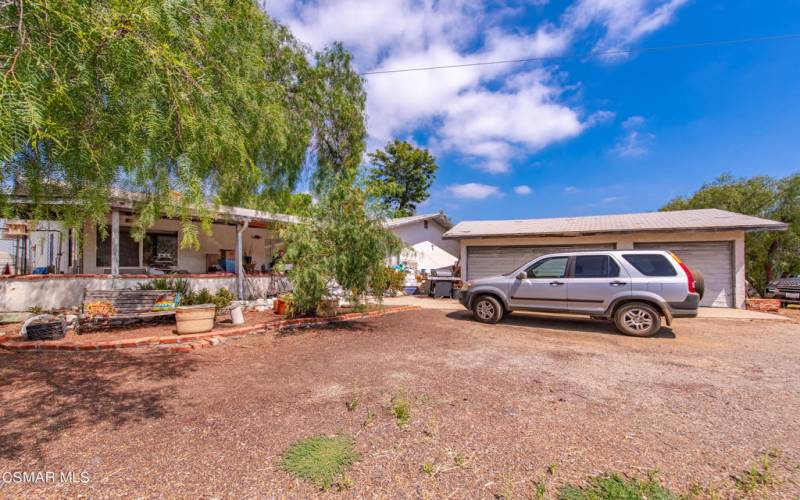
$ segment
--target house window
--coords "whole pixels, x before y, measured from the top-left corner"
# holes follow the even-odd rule
[[[143,242],[142,248],[143,250],[143,258],[142,260],[145,265],[169,265],[173,266],[177,265],[178,239],[177,232],[148,232]]]
[[[126,227],[120,227],[119,234],[119,263],[120,267],[139,267],[140,263],[139,258],[139,243],[133,239],[130,232],[130,228]],[[111,236],[109,233],[103,240],[99,228],[97,229],[97,244],[96,267],[111,267]]]

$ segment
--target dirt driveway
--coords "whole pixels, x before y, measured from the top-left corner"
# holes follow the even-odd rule
[[[496,327],[476,324],[462,311],[424,310],[277,336],[250,337],[188,354],[124,353],[0,353],[0,471],[66,471],[87,472],[88,483],[23,485],[12,482],[0,485],[0,496],[32,494],[109,496],[113,494],[180,497],[307,496],[318,490],[285,474],[276,463],[291,442],[316,434],[346,433],[353,437],[362,459],[350,470],[346,493],[328,491],[325,496],[454,497],[530,496],[538,489],[552,496],[561,484],[582,482],[589,476],[607,471],[642,476],[656,469],[663,483],[682,493],[702,487],[723,497],[739,494],[734,479],[769,452],[773,483],[758,494],[796,499],[800,490],[800,324],[791,322],[682,319],[656,339],[620,337],[608,324],[590,321],[513,316]],[[390,401],[399,391],[409,396],[411,423],[401,428],[390,411]],[[345,402],[359,400],[351,412]]]

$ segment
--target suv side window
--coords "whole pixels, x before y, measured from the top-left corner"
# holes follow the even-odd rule
[[[606,255],[580,255],[575,257],[573,278],[605,278],[618,277],[620,273],[619,265],[610,257]]]
[[[566,271],[569,258],[565,256],[563,257],[554,257],[545,259],[535,263],[527,269],[526,274],[529,279],[544,278],[562,278],[566,275]]]
[[[658,254],[626,254],[622,257],[627,261],[643,275],[653,277],[662,277],[677,276],[677,272],[664,255]]]

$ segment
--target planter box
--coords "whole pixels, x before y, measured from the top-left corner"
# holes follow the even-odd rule
[[[209,332],[213,329],[215,317],[215,308],[214,304],[200,304],[202,305],[184,306],[180,306],[176,308],[176,317],[177,333],[180,335]]]
[[[65,335],[65,330],[66,326],[64,321],[60,320],[52,320],[29,324],[26,328],[26,335],[28,340],[36,341],[47,340],[55,340],[62,339]]]
[[[749,310],[753,310],[762,312],[779,313],[780,310],[781,302],[779,299],[770,299],[748,298],[746,301],[746,308]]]

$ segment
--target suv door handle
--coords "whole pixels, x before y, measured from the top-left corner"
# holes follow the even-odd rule
[[[626,282],[616,280],[609,283],[612,286],[621,286],[626,284]]]
[[[559,286],[564,284],[563,282],[557,281],[553,281],[549,283],[551,284],[549,285],[554,286]]]

